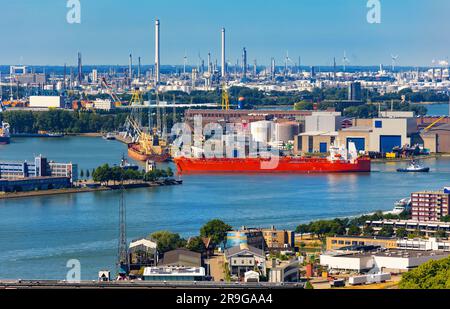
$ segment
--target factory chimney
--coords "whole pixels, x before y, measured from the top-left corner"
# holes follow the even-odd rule
[[[155,82],[156,86],[159,84],[160,80],[160,22],[158,18],[155,23]]]
[[[226,45],[225,47],[226,42],[225,37],[225,28],[222,28],[222,50],[221,67],[221,73],[222,79],[226,79],[226,56],[225,51]]]
[[[245,47],[243,48],[242,61],[243,75],[243,79],[246,79],[247,75],[247,52]]]

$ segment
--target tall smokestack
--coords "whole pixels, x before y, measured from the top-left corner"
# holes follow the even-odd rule
[[[156,85],[158,85],[160,81],[160,22],[158,18],[155,23],[155,81]]]
[[[222,79],[225,79],[226,77],[226,56],[225,51],[226,45],[225,47],[226,42],[225,37],[225,28],[222,28],[222,52],[221,67],[221,71]]]
[[[130,84],[133,77],[132,66],[133,64],[132,55],[130,52],[129,57],[129,65],[128,74],[130,82]]]

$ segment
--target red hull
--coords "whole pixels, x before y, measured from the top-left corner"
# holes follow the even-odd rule
[[[371,161],[367,158],[360,158],[353,163],[345,161],[338,161],[332,162],[325,158],[302,158],[280,157],[278,164],[271,166],[267,166],[270,160],[258,158],[232,159],[218,159],[214,158],[210,159],[183,158],[175,158],[174,161],[180,174],[184,173],[188,174],[199,173],[342,173],[371,172]]]

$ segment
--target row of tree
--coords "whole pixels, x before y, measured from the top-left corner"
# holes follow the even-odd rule
[[[166,170],[156,169],[148,172],[130,169],[125,169],[118,166],[110,167],[107,163],[95,169],[92,174],[92,177],[95,182],[106,183],[112,182],[116,183],[118,182],[132,180],[155,181],[164,178],[173,177],[174,174],[171,168],[169,166]]]
[[[314,221],[307,224],[301,224],[296,228],[296,232],[302,234],[311,233],[322,239],[328,236],[341,235],[357,235],[372,236],[376,235],[386,237],[392,237],[395,233],[391,227],[385,227],[376,233],[369,225],[361,229],[360,226],[364,226],[366,221],[374,221],[396,219],[405,220],[409,218],[409,214],[405,212],[399,215],[387,214],[383,214],[380,210],[375,213],[370,215],[366,215],[355,218],[350,218]],[[408,233],[400,229],[396,231],[398,237],[404,237],[408,236]]]
[[[199,236],[192,237],[188,240],[184,239],[177,233],[173,233],[169,231],[157,231],[148,236],[157,242],[158,246],[158,252],[163,253],[180,248],[187,248],[187,249],[195,252],[204,253],[206,249],[203,238],[211,238],[211,242],[215,247],[218,246],[225,241],[227,233],[232,227],[220,220],[214,219],[202,226],[200,230]]]

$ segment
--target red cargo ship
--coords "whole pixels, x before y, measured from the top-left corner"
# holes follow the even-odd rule
[[[278,164],[274,165],[274,168],[269,168],[271,164],[270,159],[254,158],[246,158],[242,159],[236,158],[212,158],[208,159],[204,158],[190,158],[181,157],[173,159],[180,174],[201,173],[340,173],[363,172],[370,172],[371,168],[371,162],[369,158],[362,157],[357,159],[353,162],[347,161],[332,161],[327,158],[310,158],[280,157]],[[264,163],[268,165],[268,168],[263,167]]]
[[[179,157],[174,159],[179,174],[208,173],[346,173],[367,172],[371,172],[371,162],[370,158],[363,156],[358,157],[355,149],[347,158],[347,154],[342,154],[342,148],[332,147],[330,156],[326,158],[298,157],[256,158],[193,158]]]

